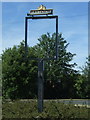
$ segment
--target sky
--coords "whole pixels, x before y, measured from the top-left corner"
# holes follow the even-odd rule
[[[75,53],[76,55],[73,59],[72,63],[76,63],[79,65],[75,68],[78,69],[84,65],[86,61],[86,57],[88,56],[88,2],[3,2],[2,5],[2,49],[5,50],[5,48],[9,48],[14,46],[12,45],[19,45],[22,40],[24,40],[25,34],[25,17],[30,10],[37,9],[42,3],[48,9],[50,8],[54,10],[53,16],[54,15],[58,15],[59,19],[59,25],[58,23],[59,29],[59,33],[63,33],[62,34],[64,38],[69,44],[67,51],[72,52],[70,53]],[[44,34],[48,32],[51,34],[55,32],[55,20],[47,19],[49,20],[29,20],[28,27],[28,45],[32,46],[37,44],[38,40],[42,34]]]

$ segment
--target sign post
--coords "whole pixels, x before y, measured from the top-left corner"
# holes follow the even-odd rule
[[[56,40],[55,45],[56,47],[55,52],[55,56],[52,58],[47,58],[49,57],[45,58],[30,58],[30,60],[38,60],[38,112],[42,112],[43,110],[43,102],[44,94],[43,96],[44,92],[44,74],[43,76],[44,68],[44,61],[47,60],[57,60],[58,58],[58,16],[52,16],[54,15],[51,16],[52,13],[53,14],[53,9],[46,9],[46,7],[42,5],[36,10],[31,10],[30,13],[27,14],[27,17],[25,17],[25,51],[27,56],[27,50],[28,52],[27,47],[27,31],[28,23],[28,19],[33,19],[31,20],[36,19],[54,19],[55,17],[56,21]],[[38,15],[40,16],[36,16],[34,15]],[[47,15],[46,16],[43,16],[43,15]],[[50,16],[48,16],[49,15],[50,13]],[[41,15],[42,15],[41,17],[40,14]]]
[[[42,59],[38,61],[38,112],[42,112],[43,110],[43,98],[44,94],[43,96],[44,90],[44,74],[43,76],[44,68],[44,63],[43,59]]]

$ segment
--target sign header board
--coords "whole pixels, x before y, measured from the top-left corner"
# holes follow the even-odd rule
[[[53,14],[53,9],[46,9],[46,7],[42,5],[40,6],[39,6],[37,10],[31,10],[29,14],[30,15],[44,15]]]

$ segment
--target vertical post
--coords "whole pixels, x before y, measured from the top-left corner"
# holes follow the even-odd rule
[[[56,61],[58,58],[58,15],[56,18]]]
[[[27,56],[27,17],[25,17],[25,53]]]
[[[44,61],[42,59],[38,61],[38,112],[42,112],[43,110],[43,100],[44,86],[44,79],[43,75],[44,67]]]

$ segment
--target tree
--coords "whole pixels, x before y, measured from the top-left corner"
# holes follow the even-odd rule
[[[29,50],[28,55],[26,60],[25,57],[25,51],[24,42],[20,42],[22,43],[18,46],[14,46],[13,48],[9,48],[4,51],[2,55],[2,63],[3,71],[2,69],[3,77],[2,75],[3,79],[3,96],[6,98],[14,99],[21,98],[34,98],[36,96],[37,92],[37,84],[36,86],[37,82],[36,83],[37,79],[37,62],[33,60],[34,61],[30,61],[29,58],[33,56],[34,58],[34,53],[33,49],[28,47],[28,52]]]
[[[81,68],[82,72],[82,73],[78,78],[76,83],[75,86],[77,90],[77,95],[81,98],[90,98],[90,94],[89,96],[90,90],[90,55],[87,59],[85,66]]]
[[[43,34],[39,39],[38,38],[39,42],[36,46],[30,47],[28,45],[28,53],[26,58],[25,55],[25,47],[24,42],[21,42],[21,44],[17,46],[13,46],[13,48],[9,48],[4,51],[2,55],[2,59],[3,75],[3,96],[7,98],[13,99],[20,98],[33,98],[37,97],[37,62],[39,61],[34,60],[30,60],[30,58],[51,58],[55,56],[55,43],[56,35],[54,32],[51,36],[48,32],[47,34]],[[44,81],[45,88],[44,91],[44,97],[47,98],[75,98],[76,96],[76,89],[75,84],[78,76],[78,72],[73,68],[77,65],[74,63],[72,64],[70,63],[75,55],[69,52],[67,52],[67,48],[69,44],[67,42],[62,36],[62,34],[58,34],[58,54],[59,52],[58,60],[49,60],[44,61],[45,64],[44,69],[45,67],[44,74],[45,83]]]
[[[55,60],[45,61],[45,74],[44,72],[45,80],[45,98],[74,98],[76,95],[76,90],[74,86],[75,82],[76,78],[77,80],[78,73],[77,71],[72,68],[74,68],[76,64],[74,63],[75,64],[70,64],[70,60],[71,62],[75,54],[73,54],[69,52],[66,51],[68,50],[66,50],[69,44],[64,39],[63,37],[62,39],[62,34],[58,34],[58,41],[59,39],[58,46],[58,51],[59,55],[58,57],[58,61]],[[55,32],[51,37],[49,33],[45,34],[43,34],[39,40],[38,38],[39,42],[34,48],[37,54],[37,50],[38,52],[37,57],[40,58],[51,58],[55,56],[55,42],[56,36]]]

